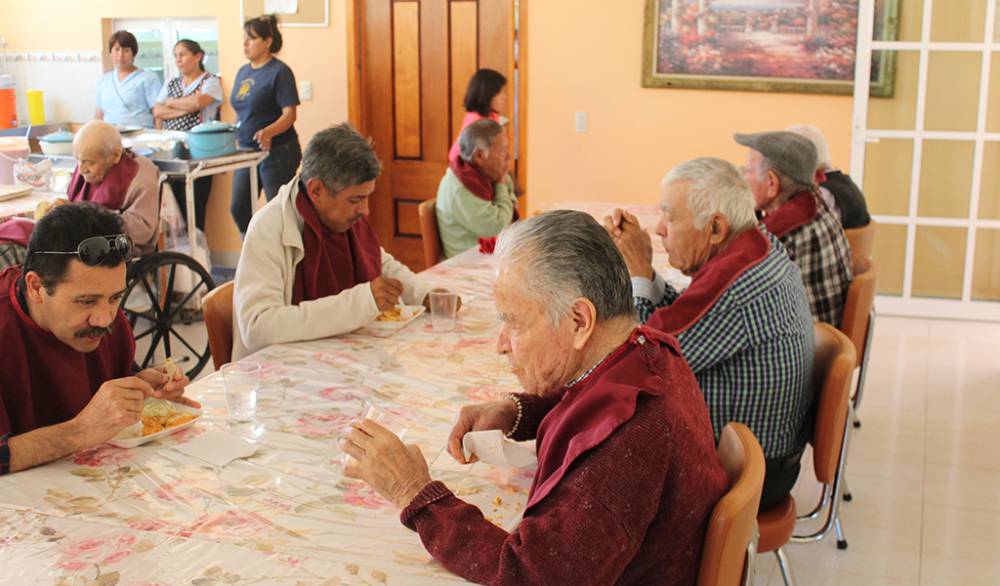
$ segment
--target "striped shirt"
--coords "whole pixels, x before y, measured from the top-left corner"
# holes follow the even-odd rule
[[[731,421],[744,423],[755,433],[767,458],[777,458],[796,453],[804,447],[811,432],[809,414],[813,397],[811,378],[814,347],[813,322],[800,272],[776,237],[764,231],[771,244],[769,255],[738,277],[698,322],[677,336],[684,354],[703,391],[717,441],[724,426]],[[633,293],[639,321],[644,324],[657,309],[670,306],[681,294],[656,274],[653,281],[633,277]]]

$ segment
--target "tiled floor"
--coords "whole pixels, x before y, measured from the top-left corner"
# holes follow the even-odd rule
[[[1000,427],[1000,324],[988,324],[878,317],[869,374],[860,414],[864,426],[852,433],[847,477],[855,500],[842,504],[841,513],[849,548],[845,551],[837,550],[833,534],[820,543],[787,545],[787,551],[799,586],[887,586],[1000,585],[1000,446],[996,432]],[[779,585],[783,583],[772,554],[758,555],[758,584]],[[815,480],[806,464],[795,495],[803,508],[815,501]],[[204,326],[201,322],[183,328],[185,338],[204,340]],[[210,362],[201,376],[213,371]]]
[[[1000,585],[1000,447],[995,439],[1000,423],[1000,324],[991,324],[879,317],[872,351],[870,372],[859,414],[864,425],[852,433],[847,475],[854,500],[842,504],[841,515],[849,548],[845,551],[837,550],[834,535],[819,543],[789,545],[786,549],[799,585]],[[783,584],[772,553],[758,555],[758,584]],[[815,502],[815,479],[805,465],[795,495],[802,509]]]

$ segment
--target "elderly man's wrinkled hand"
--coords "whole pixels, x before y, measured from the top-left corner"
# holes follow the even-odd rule
[[[623,256],[631,277],[642,277],[652,279],[654,273],[652,265],[652,247],[651,238],[648,232],[640,226],[633,216],[626,214],[625,221],[621,222],[619,230],[619,236],[612,235],[614,242]]]
[[[200,403],[184,396],[185,388],[190,382],[189,378],[179,371],[172,378],[165,367],[158,368],[149,368],[139,372],[137,376],[151,386],[153,390],[150,396],[159,399],[164,399],[189,406],[196,409],[201,407]]]
[[[512,400],[505,400],[465,406],[461,409],[457,420],[450,434],[448,444],[448,452],[457,461],[463,464],[473,463],[476,459],[474,455],[469,461],[465,458],[462,441],[466,433],[473,431],[479,431],[497,429],[505,433],[509,432],[517,416],[517,406]]]
[[[405,445],[394,433],[368,419],[350,424],[352,429],[341,443],[341,450],[353,458],[354,462],[346,465],[344,469],[345,476],[363,480],[384,498],[400,508],[405,508],[413,499],[431,480],[426,461],[417,445]]]

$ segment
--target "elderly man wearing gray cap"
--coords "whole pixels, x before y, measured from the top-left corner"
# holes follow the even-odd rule
[[[736,142],[749,148],[744,169],[744,176],[751,189],[758,213],[763,214],[763,225],[777,237],[800,269],[814,319],[839,327],[846,294],[853,277],[850,247],[839,221],[817,195],[819,190],[813,180],[818,158],[815,147],[808,139],[791,132],[780,131],[733,135]]]

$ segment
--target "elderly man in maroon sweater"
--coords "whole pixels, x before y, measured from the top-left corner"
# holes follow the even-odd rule
[[[0,475],[25,469],[101,444],[140,419],[145,397],[165,398],[198,407],[197,403],[182,397],[188,379],[181,374],[168,375],[164,369],[147,369],[133,375],[135,345],[130,327],[119,306],[125,289],[126,265],[132,246],[120,216],[93,203],[72,203],[55,208],[33,230],[24,267],[14,266],[0,273],[0,346],[5,354],[0,369]]]
[[[715,452],[713,433],[703,398],[674,338],[635,324],[628,271],[612,240],[596,221],[581,212],[555,211],[512,225],[501,234],[497,248],[496,306],[502,323],[497,350],[506,356],[525,391],[506,400],[463,408],[449,440],[449,452],[462,463],[461,437],[471,430],[498,429],[517,440],[537,438],[538,466],[522,521],[511,534],[489,522],[477,508],[457,498],[443,483],[431,480],[425,460],[416,446],[405,446],[391,433],[368,419],[354,425],[341,447],[358,461],[344,473],[363,480],[402,509],[401,523],[418,532],[429,552],[447,568],[466,579],[491,584],[694,584],[707,520],[729,482]]]

